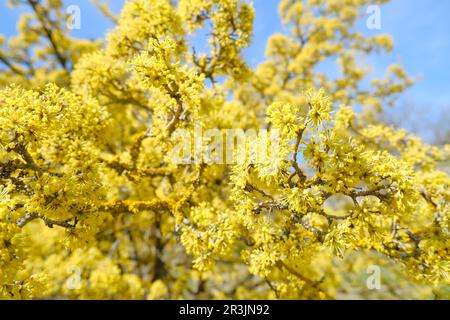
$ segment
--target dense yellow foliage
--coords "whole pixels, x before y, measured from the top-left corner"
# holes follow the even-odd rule
[[[280,0],[279,12],[288,32],[274,35],[268,41],[265,61],[252,70],[243,58],[243,50],[251,44],[254,11],[252,5],[242,0],[128,0],[104,42],[72,39],[65,25],[65,13],[61,0],[29,1],[33,13],[24,14],[18,24],[18,35],[9,39],[0,37],[0,87],[0,298],[166,299],[241,298],[333,299],[356,293],[359,297],[449,298],[449,223],[450,177],[438,164],[449,158],[450,146],[438,147],[427,145],[415,136],[377,122],[377,113],[388,106],[413,82],[399,65],[390,66],[384,79],[373,79],[369,89],[362,85],[371,71],[358,63],[360,56],[391,50],[394,44],[387,34],[368,38],[353,29],[370,0]],[[191,142],[198,127],[215,130],[221,137],[230,129],[277,131],[277,151],[268,159],[255,156],[254,147],[263,144],[261,136],[237,149],[244,159],[230,163],[208,161],[194,153],[195,161],[174,162],[173,154],[180,143]],[[383,290],[371,291],[365,284],[366,268],[371,265],[381,266]],[[199,53],[189,42],[206,28],[209,52]],[[334,78],[317,70],[325,62],[338,64],[340,71]],[[193,145],[196,153],[208,150],[207,140]]]

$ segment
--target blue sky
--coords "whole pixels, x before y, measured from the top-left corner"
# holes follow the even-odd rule
[[[370,59],[376,73],[381,74],[387,65],[395,62],[402,64],[410,75],[418,77],[418,81],[408,92],[404,94],[399,103],[407,104],[411,102],[424,108],[436,116],[443,112],[450,112],[450,20],[447,16],[450,12],[450,0],[392,0],[389,4],[382,6],[381,12],[382,24],[381,30],[371,31],[364,27],[360,30],[368,35],[374,35],[378,33],[388,33],[393,36],[395,43],[395,49],[391,54],[374,57]],[[277,11],[278,0],[254,0],[256,15],[254,27],[255,38],[252,46],[246,52],[247,60],[253,65],[263,60],[267,38],[275,32],[284,30],[280,24]],[[112,25],[92,5],[89,0],[73,0],[66,1],[67,5],[75,4],[81,7],[82,30],[74,30],[73,35],[79,37],[96,38],[101,37]],[[12,10],[6,7],[6,0],[0,0],[0,34],[10,35],[15,33],[15,25],[20,14],[20,10]],[[112,7],[115,12],[119,12],[124,0],[111,0]]]

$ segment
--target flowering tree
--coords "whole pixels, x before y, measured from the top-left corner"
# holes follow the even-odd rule
[[[384,34],[369,38],[354,30],[370,0],[280,1],[279,12],[287,34],[274,34],[267,43],[266,60],[252,70],[243,58],[243,50],[250,45],[254,12],[251,4],[238,0],[127,0],[119,17],[110,16],[118,23],[102,42],[70,38],[62,0],[12,0],[12,5],[27,5],[32,10],[19,20],[17,36],[0,40],[0,189],[0,298],[166,299],[170,298],[301,299],[333,299],[349,293],[364,297],[449,298],[449,176],[439,163],[449,158],[449,145],[439,148],[423,143],[418,137],[377,122],[377,115],[413,82],[398,64],[388,68],[384,79],[372,79],[371,86],[363,86],[371,71],[357,63],[360,57],[393,49],[392,39]],[[382,284],[387,290],[371,291],[372,287],[359,279],[369,266],[382,268]],[[200,53],[189,43],[202,30],[207,30],[208,51]],[[337,63],[340,69],[335,76],[320,71],[319,65]],[[238,129],[240,134],[222,142]],[[198,137],[198,127],[206,133]]]

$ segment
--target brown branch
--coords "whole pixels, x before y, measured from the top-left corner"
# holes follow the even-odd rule
[[[275,287],[272,282],[266,279],[265,282],[269,287],[275,294],[278,300],[279,298],[280,300],[280,295],[278,291]]]
[[[73,220],[72,219],[64,220],[57,220],[51,219],[47,217],[36,212],[32,212],[27,214],[23,217],[19,219],[16,221],[16,225],[21,228],[23,227],[30,222],[36,219],[39,219],[43,221],[49,228],[53,228],[54,225],[56,225],[64,228],[71,229],[75,228],[77,222],[76,217],[73,224],[68,223]]]
[[[19,227],[23,227],[31,221],[36,219],[39,218],[39,214],[37,212],[34,212],[26,214],[24,217],[23,217],[19,219],[16,221],[16,225]]]
[[[421,196],[430,204],[434,207],[435,210],[434,215],[434,224],[439,227],[441,226],[442,217],[440,212],[438,204],[429,196],[424,188],[422,188],[420,192]]]
[[[300,144],[305,128],[302,128],[298,130],[294,148],[293,158],[291,162],[293,166],[295,171],[289,176],[288,180],[288,184],[291,185],[291,182],[294,176],[296,175],[299,177],[300,181],[304,182],[306,180],[306,176],[305,175],[298,165],[298,151]]]
[[[251,192],[255,191],[259,193],[263,196],[267,198],[274,199],[273,196],[265,192],[265,191],[258,188],[248,183],[247,184],[244,189],[245,190],[249,192]]]
[[[155,241],[154,245],[155,253],[154,251],[153,267],[152,282],[158,279],[162,279],[166,276],[167,272],[167,268],[165,263],[162,257],[163,256],[164,248],[165,244],[162,238],[161,227],[161,216],[157,215],[155,220],[154,229],[154,235]]]
[[[167,125],[166,124],[165,131],[168,137],[169,136],[175,131],[175,129],[177,124],[181,117],[184,112],[182,104],[178,104],[174,115],[173,116],[173,117]]]
[[[31,155],[27,150],[25,145],[21,142],[17,143],[13,149],[13,151],[14,151],[20,155],[26,163],[29,168],[35,171],[38,175],[42,175],[43,171],[36,163]]]
[[[438,205],[433,201],[431,197],[427,194],[425,189],[422,189],[421,192],[420,191],[422,197],[435,208],[437,209]]]
[[[315,234],[316,235],[319,242],[323,242],[323,237],[327,235],[329,233],[320,230],[310,225],[301,219],[303,218],[296,212],[292,212],[293,214],[291,218],[292,218],[292,222],[293,221],[300,224],[301,225],[307,230]]]
[[[149,168],[139,169],[129,165],[125,163],[120,162],[116,160],[111,161],[104,159],[100,160],[110,168],[113,169],[120,175],[124,174],[133,181],[135,177],[153,177],[160,176],[164,177],[173,176],[173,171],[165,167]]]
[[[256,214],[260,214],[263,209],[269,209],[270,213],[271,212],[275,209],[283,210],[284,209],[288,209],[288,207],[281,204],[273,200],[269,200],[267,201],[263,201],[258,204],[253,210]]]
[[[345,194],[350,197],[351,197],[356,206],[360,206],[356,200],[357,198],[362,197],[370,196],[374,196],[378,198],[382,201],[388,199],[390,195],[386,194],[380,192],[389,190],[390,185],[386,186],[382,185],[375,188],[374,189],[359,191],[354,190],[349,193]]]
[[[362,140],[368,143],[372,144],[379,149],[383,149],[380,144],[373,139],[366,136],[360,131],[357,129],[351,124],[349,125],[349,129],[355,133],[359,136],[360,136]]]

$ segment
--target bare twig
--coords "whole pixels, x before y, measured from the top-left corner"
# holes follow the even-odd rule
[[[31,7],[35,13],[52,47],[56,57],[61,66],[68,72],[69,71],[67,67],[67,60],[60,52],[56,44],[56,40],[55,40],[52,32],[46,23],[45,18],[40,10],[38,1],[34,0],[27,0],[28,3]]]
[[[22,218],[17,220],[16,223],[17,226],[22,228],[23,227],[30,222],[36,219],[41,219],[47,226],[51,228],[55,225],[65,228],[71,229],[75,228],[77,222],[76,217],[73,224],[69,223],[74,219],[62,220],[57,220],[51,219],[45,216],[40,214],[37,212],[32,212],[27,214],[23,217]]]
[[[29,168],[35,171],[38,175],[42,175],[43,171],[36,163],[31,155],[27,150],[25,145],[21,142],[16,144],[13,150],[14,151],[18,153],[23,159],[26,163]]]
[[[23,72],[15,66],[8,60],[3,56],[0,53],[0,61],[4,64],[13,72],[21,76],[25,76]]]

